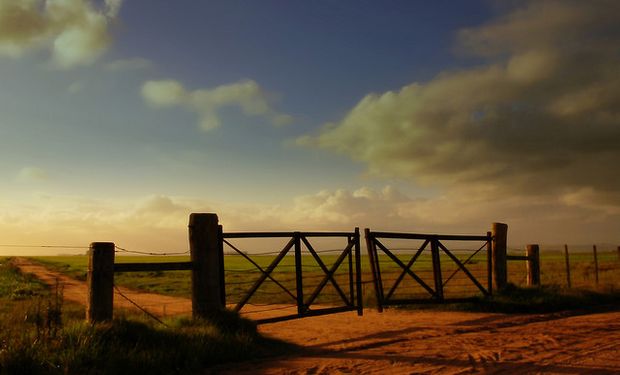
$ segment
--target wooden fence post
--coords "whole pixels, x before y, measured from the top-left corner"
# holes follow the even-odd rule
[[[571,280],[570,267],[569,256],[568,247],[565,243],[564,249],[565,261],[566,266],[566,270],[567,284],[568,288],[571,288]]]
[[[597,253],[597,249],[596,245],[593,245],[593,253],[595,272],[595,283],[597,287],[599,284],[599,271]]]
[[[114,267],[115,247],[114,243],[106,242],[94,242],[90,244],[87,280],[88,289],[87,294],[87,301],[86,318],[88,322],[93,323],[112,320],[113,316],[113,299]]]
[[[206,318],[214,313],[224,309],[222,291],[222,253],[221,241],[217,215],[212,213],[191,213],[189,221],[189,236],[191,260],[193,264],[192,277],[192,314],[194,318]]]
[[[492,229],[493,239],[492,254],[493,272],[496,290],[501,290],[505,288],[507,284],[507,237],[508,225],[503,223],[492,223]]]
[[[526,255],[528,258],[526,265],[527,273],[527,286],[540,286],[540,269],[539,244],[531,244],[526,246]]]
[[[620,246],[617,247],[618,260],[620,261]]]

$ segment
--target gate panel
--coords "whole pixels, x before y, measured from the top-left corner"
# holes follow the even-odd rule
[[[225,257],[224,266],[226,295],[229,307],[259,322],[264,323],[339,312],[355,310],[362,315],[361,272],[359,229],[352,232],[283,232],[261,233],[222,233],[221,240]],[[278,251],[265,251],[259,246],[260,241],[272,248],[274,240],[287,241]]]
[[[491,295],[491,233],[484,236],[443,235],[381,232],[374,232],[366,229],[365,234],[378,309],[382,312],[383,306],[426,303],[439,303],[460,301],[478,297]]]

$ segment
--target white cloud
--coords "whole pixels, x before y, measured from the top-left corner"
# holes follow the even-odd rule
[[[147,103],[156,107],[181,106],[198,114],[201,129],[208,131],[219,127],[221,123],[218,112],[222,108],[231,106],[240,109],[242,113],[248,116],[265,118],[275,125],[283,125],[292,121],[292,116],[277,112],[272,106],[269,96],[255,81],[249,80],[218,86],[214,88],[189,91],[179,82],[174,80],[146,81],[142,88],[142,95]]]
[[[110,25],[115,19],[122,4],[122,0],[106,0],[104,9],[96,9],[90,0],[0,0],[0,53],[13,57],[18,57],[31,50],[45,49],[50,50],[52,59],[55,65],[61,68],[69,68],[74,66],[91,64],[103,54],[111,42],[111,38],[108,32]]]
[[[483,199],[471,199],[481,193],[454,192],[432,198],[423,199],[405,195],[390,185],[379,190],[363,187],[353,191],[343,190],[321,191],[276,204],[241,202],[233,204],[209,201],[204,199],[161,195],[152,195],[133,200],[106,199],[102,200],[50,195],[36,195],[24,204],[0,202],[0,230],[6,243],[76,244],[85,246],[94,241],[112,241],[123,247],[137,250],[160,251],[179,251],[187,248],[187,225],[190,212],[213,212],[217,214],[226,231],[351,231],[356,227],[385,231],[400,231],[424,233],[457,233],[484,234],[495,220],[509,223],[509,240],[511,244],[540,243],[545,244],[611,242],[618,241],[613,228],[620,226],[620,212],[608,212],[606,206],[596,208],[580,206],[581,199],[588,191],[552,201],[531,197],[525,199],[514,197],[490,202]]]
[[[490,200],[499,197],[542,197],[555,202],[556,197],[581,191],[590,191],[588,195],[580,194],[582,206],[588,199],[593,208],[604,204],[620,207],[620,176],[614,172],[620,164],[620,67],[617,47],[620,43],[620,1],[566,1],[542,0],[516,3],[518,7],[488,24],[459,33],[460,48],[485,62],[472,68],[443,72],[427,83],[412,83],[396,91],[367,95],[339,121],[325,125],[318,135],[299,137],[298,143],[334,151],[366,164],[370,172],[377,175],[407,177],[418,183],[439,186],[449,192],[484,191],[483,196]]]

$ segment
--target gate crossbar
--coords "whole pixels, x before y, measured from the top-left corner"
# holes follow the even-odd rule
[[[473,276],[467,269],[464,265],[468,264],[471,259],[480,252],[483,248],[487,246],[486,242],[477,250],[463,262],[461,262],[440,242],[439,243],[440,248],[460,267],[454,271],[446,280],[443,284],[444,287],[461,269],[472,281],[485,295],[490,295],[489,291],[482,286]]]
[[[429,286],[418,276],[410,269],[388,249],[379,241],[375,237],[374,242],[396,263],[425,289],[432,297],[439,298],[438,293]]]
[[[291,238],[291,239],[285,246],[275,259],[271,263],[264,272],[259,278],[253,285],[248,292],[235,307],[234,310],[235,312],[239,312],[243,306],[247,303],[254,293],[258,290],[261,285],[270,275],[276,267],[293,246],[295,242],[295,238]]]
[[[277,280],[266,271],[258,264],[252,259],[228,241],[223,238],[223,242],[225,243],[235,251],[241,256],[247,260],[258,269],[261,274],[265,275],[277,285],[294,300],[296,300],[296,296],[289,290]],[[235,307],[235,311],[239,311],[236,309]]]
[[[418,250],[406,266],[406,267],[399,276],[396,280],[394,284],[389,291],[387,295],[387,299],[391,298],[391,297],[396,290],[400,283],[404,278],[407,273],[407,270],[411,270],[410,269],[413,264],[422,253],[423,251],[429,243],[430,241],[427,239],[420,247]]]
[[[304,304],[307,309],[314,301],[322,290],[326,285],[328,281],[330,281],[347,306],[353,305],[352,304],[341,289],[333,277],[333,275],[337,270],[344,260],[350,253],[354,244],[350,240],[348,245],[344,250],[336,261],[332,266],[331,269],[327,269],[327,268],[306,238],[302,236],[302,240],[325,274],[325,276],[317,286],[308,299]]]

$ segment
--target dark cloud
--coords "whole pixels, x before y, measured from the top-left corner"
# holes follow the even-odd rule
[[[523,195],[560,195],[588,191],[586,205],[603,202],[620,206],[620,179],[614,171],[620,163],[620,17],[620,1],[533,1],[526,2],[490,23],[458,33],[459,49],[487,61],[474,68],[443,72],[427,83],[412,83],[398,91],[366,95],[341,121],[326,125],[318,136],[300,137],[299,142],[339,152],[366,163],[372,173],[410,177],[419,183],[432,184],[451,189],[461,189],[465,186],[487,186],[496,192]]]

